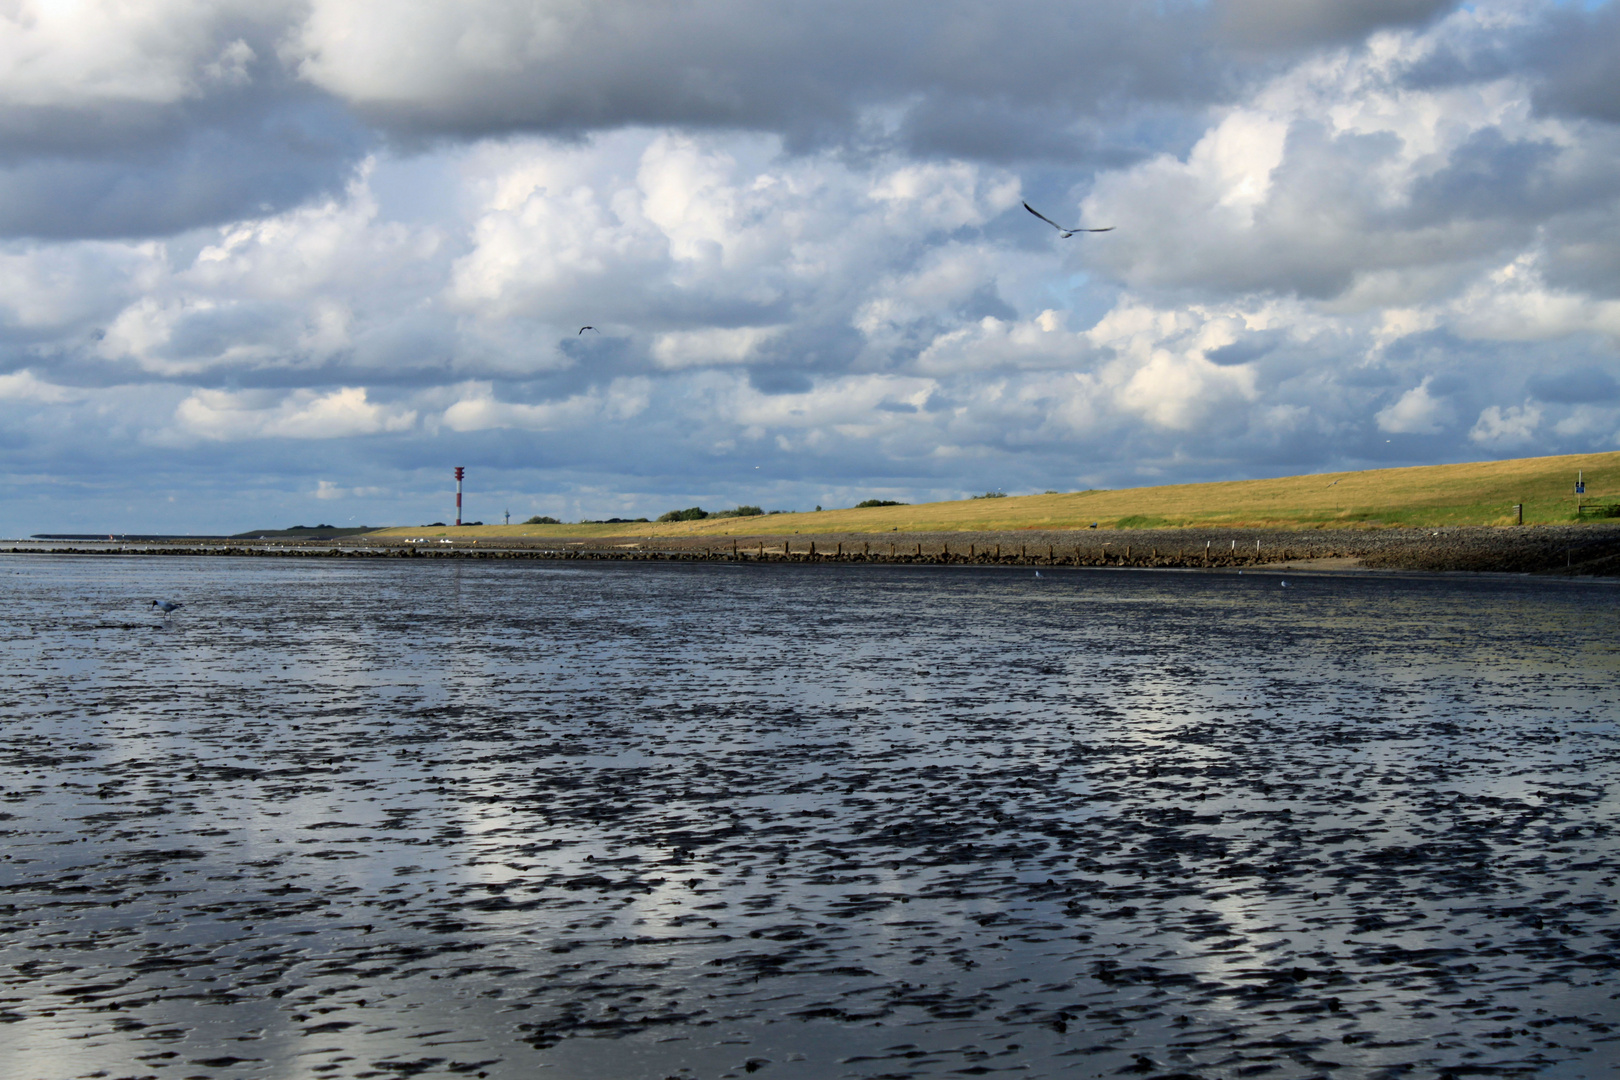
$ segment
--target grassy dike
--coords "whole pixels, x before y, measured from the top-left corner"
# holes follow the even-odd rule
[[[657,538],[824,534],[990,532],[1082,529],[1096,523],[1100,529],[1231,528],[1282,530],[1361,529],[1513,524],[1512,504],[1523,503],[1525,524],[1567,524],[1575,519],[1574,481],[1578,469],[1585,472],[1588,502],[1620,503],[1620,452],[1603,453],[1309,475],[1268,479],[1026,496],[682,522],[593,525],[583,524],[389,528],[369,534],[377,537],[533,538]]]

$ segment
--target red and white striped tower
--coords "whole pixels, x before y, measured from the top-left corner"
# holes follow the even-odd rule
[[[455,524],[459,527],[462,523],[461,519],[462,515],[462,482],[465,472],[464,467],[458,466],[454,470],[456,482],[456,515]]]

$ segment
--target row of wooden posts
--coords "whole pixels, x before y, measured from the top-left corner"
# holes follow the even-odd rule
[[[795,552],[789,539],[779,545],[762,541],[745,546],[733,540],[729,552],[723,548],[601,550],[575,549],[426,549],[400,546],[348,549],[303,546],[275,547],[222,545],[196,549],[156,545],[147,553],[171,555],[207,555],[526,559],[660,560],[856,561],[1054,565],[1231,566],[1261,563],[1261,543],[1256,541],[1252,554],[1246,546],[1241,553],[1233,540],[1228,551],[1215,550],[1208,541],[1202,550],[1181,548],[1162,553],[1157,546],[1149,546],[1144,554],[1133,554],[1133,545],[1118,545],[1124,549],[1110,553],[1111,544],[1060,549],[1055,545],[1019,545],[1015,556],[1001,544],[982,546],[971,543],[952,552],[949,543],[940,544],[938,553],[925,552],[923,542],[877,544],[863,542],[859,548],[836,541],[829,551],[808,540],[806,549]],[[123,550],[56,548],[48,554],[129,554]],[[1264,561],[1277,562],[1296,557],[1286,549],[1273,549]]]
[[[1038,547],[1032,558],[1028,545],[1020,545],[1016,556],[1003,555],[1003,545],[997,544],[984,547],[971,543],[953,554],[948,543],[941,543],[939,555],[925,554],[922,542],[906,544],[889,543],[886,555],[880,548],[875,557],[888,561],[927,561],[1002,562],[1011,559],[1018,563],[1043,563],[1049,565],[1107,565],[1110,561],[1109,543],[1092,550],[1094,554],[1088,556],[1086,548],[1075,546],[1070,554],[1060,555],[1057,545],[1048,545],[1043,559]],[[874,558],[873,543],[864,541],[857,552],[853,543],[847,553],[843,542],[834,543],[832,550],[818,549],[814,541],[808,541],[806,550],[794,553],[791,540],[784,540],[778,553],[774,543],[757,542],[751,551],[734,540],[730,553],[731,558],[765,560],[777,559],[836,560]],[[1213,551],[1211,542],[1206,541],[1203,552],[1180,550],[1166,553],[1165,558],[1182,565],[1201,556],[1204,564],[1258,561],[1262,553],[1260,541],[1256,540],[1252,558],[1246,547],[1240,557],[1235,539],[1227,552]],[[1124,552],[1113,552],[1116,564],[1130,564],[1133,560],[1133,545],[1122,545]],[[1161,559],[1159,548],[1151,545],[1144,556],[1135,557],[1145,564],[1152,565]],[[725,552],[711,547],[701,550],[704,558],[724,557]],[[1285,548],[1275,553],[1269,561],[1283,561],[1291,557]]]

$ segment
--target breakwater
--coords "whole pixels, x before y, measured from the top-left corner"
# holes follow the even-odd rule
[[[1237,529],[1181,530],[1071,530],[953,533],[769,535],[718,539],[675,537],[411,539],[356,537],[330,541],[201,541],[65,543],[14,543],[0,549],[12,554],[221,556],[229,557],[437,559],[604,561],[705,561],[763,563],[827,563],[1171,569],[1359,569],[1620,575],[1620,525],[1595,524],[1507,528],[1274,531]]]

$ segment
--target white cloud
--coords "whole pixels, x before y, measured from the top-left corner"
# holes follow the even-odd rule
[[[160,272],[165,253],[161,245],[149,242],[136,244],[83,242],[58,245],[14,245],[11,250],[0,250],[0,325],[61,334],[86,333],[93,328],[95,320],[115,314],[119,306],[138,296]]]
[[[705,349],[719,363],[742,362],[780,333],[785,315],[801,323],[848,318],[838,307],[850,304],[872,275],[909,267],[921,254],[910,246],[933,231],[984,223],[1015,198],[1018,183],[1005,172],[957,163],[896,167],[887,159],[862,172],[830,156],[787,157],[776,138],[755,136],[691,136],[633,130],[604,137],[586,148],[532,142],[478,154],[476,163],[490,170],[475,186],[482,203],[473,228],[474,248],[456,261],[450,295],[457,307],[486,322],[524,316],[571,334],[587,323],[615,333],[637,328],[654,336],[646,347],[660,366],[680,369],[702,361]]]
[[[1371,47],[1310,58],[1272,79],[1247,102],[1226,112],[1183,157],[1162,154],[1128,169],[1102,175],[1084,206],[1086,220],[1120,224],[1120,231],[1093,249],[1096,260],[1136,287],[1189,286],[1230,294],[1262,289],[1340,300],[1348,310],[1436,297],[1456,286],[1458,277],[1487,272],[1501,256],[1534,241],[1534,231],[1517,197],[1547,199],[1565,183],[1571,200],[1592,199],[1600,189],[1577,190],[1589,151],[1567,122],[1533,114],[1530,83],[1520,76],[1412,85],[1405,73],[1442,51],[1456,35],[1479,34],[1486,15],[1462,10],[1438,31],[1384,35]],[[1511,171],[1500,183],[1479,185],[1481,172]]]
[[[1099,361],[1091,335],[1067,330],[1065,313],[1048,308],[1029,320],[1006,321],[988,315],[968,326],[946,332],[935,338],[918,356],[915,367],[920,373],[937,375],[1004,369],[1065,369],[1090,368]]]
[[[660,334],[654,338],[651,347],[651,355],[662,368],[675,368],[736,364],[745,362],[755,357],[760,347],[782,332],[783,327],[743,327],[739,328],[718,328]]]
[[[198,94],[202,80],[241,82],[254,51],[241,38],[220,42],[217,35],[224,26],[246,22],[280,22],[298,6],[276,0],[231,3],[226,0],[145,0],[141,4],[108,0],[17,0],[0,8],[0,100],[12,106],[73,106],[108,101],[163,105]]]
[[[79,400],[84,396],[70,389],[40,380],[30,370],[24,370],[0,376],[0,400],[27,402],[34,402],[42,404],[60,404]]]
[[[1396,402],[1377,413],[1375,419],[1380,430],[1394,434],[1436,434],[1453,421],[1455,415],[1445,402],[1432,396],[1428,390],[1433,377],[1426,377],[1419,385],[1405,392]]]
[[[340,500],[349,500],[361,498],[379,498],[394,494],[384,487],[368,486],[344,487],[323,479],[318,481],[314,497],[319,500],[327,501]]]
[[[1533,341],[1558,339],[1585,332],[1602,333],[1620,342],[1620,300],[1599,299],[1564,289],[1553,288],[1546,285],[1541,252],[1528,252],[1481,279],[1451,303],[1448,322],[1466,337],[1499,341]]]
[[[1525,443],[1531,440],[1542,418],[1542,408],[1527,401],[1524,405],[1504,408],[1492,405],[1484,409],[1469,433],[1469,437],[1473,442],[1495,446],[1502,446]]]
[[[370,158],[360,164],[341,198],[333,197],[277,215],[235,223],[217,231],[217,241],[202,248],[190,266],[176,276],[175,286],[200,294],[230,293],[231,297],[331,301],[321,293],[332,284],[347,290],[362,289],[379,277],[395,278],[399,264],[418,264],[433,257],[441,240],[434,228],[413,230],[397,222],[379,220],[379,207],[368,183],[376,161]]]
[[[217,442],[259,438],[329,439],[405,431],[416,425],[416,411],[371,403],[364,387],[346,387],[323,394],[303,389],[281,398],[268,392],[195,391],[176,408],[175,419],[182,432]]]
[[[1593,440],[1593,446],[1611,446],[1620,444],[1620,408],[1581,404],[1573,407],[1568,414],[1553,427],[1560,436]]]
[[[867,436],[880,428],[912,424],[909,419],[938,386],[933,380],[889,375],[858,375],[829,381],[801,393],[763,394],[737,383],[731,387],[731,407],[736,423],[763,433],[774,429],[814,433],[814,442],[841,434]],[[883,405],[909,406],[911,411],[884,410]]]
[[[641,414],[649,404],[649,383],[643,379],[620,379],[599,390],[573,395],[563,400],[533,404],[511,403],[497,400],[490,383],[473,383],[459,389],[462,397],[443,411],[442,421],[448,428],[460,432],[505,429],[548,431],[579,429],[602,423],[622,422]]]

